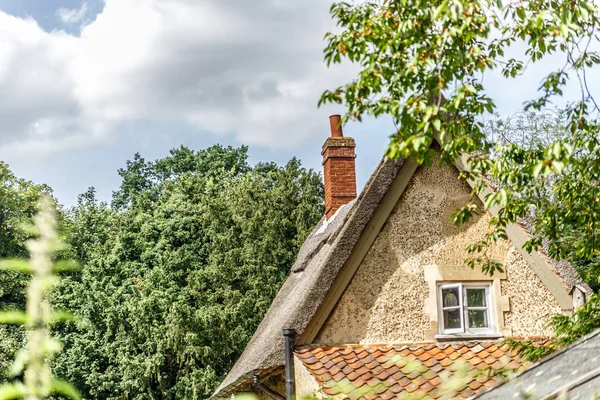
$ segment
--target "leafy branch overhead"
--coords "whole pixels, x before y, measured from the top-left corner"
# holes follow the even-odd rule
[[[498,216],[492,219],[488,240],[470,248],[472,265],[481,264],[491,274],[497,269],[485,259],[485,248],[489,242],[504,238],[506,225],[525,220],[531,222],[532,236],[524,248],[531,250],[545,245],[550,256],[560,258],[572,255],[589,259],[600,255],[600,138],[597,119],[600,109],[589,88],[589,70],[600,62],[600,56],[595,50],[599,41],[599,13],[596,3],[577,0],[494,1],[480,0],[385,0],[354,4],[339,1],[330,10],[341,30],[326,35],[325,59],[328,64],[349,61],[358,65],[361,70],[353,81],[323,93],[320,103],[338,103],[348,107],[344,120],[353,119],[360,120],[366,115],[391,116],[397,126],[387,150],[388,158],[411,157],[421,163],[431,164],[433,150],[429,147],[434,137],[440,140],[442,160],[450,162],[467,153],[470,172],[464,175],[475,183],[474,196],[492,183],[498,190],[487,194],[486,207],[498,207]],[[484,76],[492,71],[500,72],[498,79],[513,79],[551,56],[562,60],[555,70],[542,78],[537,93],[523,105],[526,111],[542,111],[562,97],[568,84],[579,88],[579,95],[569,100],[561,119],[565,134],[539,146],[526,147],[494,140],[488,137],[484,117],[496,111],[496,103],[488,94]],[[474,211],[472,204],[456,214],[456,223],[467,221]],[[532,196],[544,187],[549,196]],[[567,243],[561,240],[566,234],[572,239]]]

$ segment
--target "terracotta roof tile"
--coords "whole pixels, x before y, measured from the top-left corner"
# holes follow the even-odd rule
[[[421,390],[425,393],[427,393],[433,390],[436,387],[428,380],[420,386]]]
[[[310,354],[311,355],[302,359],[302,362],[308,365],[314,364],[318,362],[318,358],[315,357]]]
[[[380,394],[385,392],[389,390],[389,387],[382,383],[380,383],[380,384],[374,387],[373,390],[376,394]]]
[[[346,375],[346,376],[349,380],[353,381],[359,377],[359,374],[354,371],[350,372],[352,373]],[[319,378],[321,377],[317,374],[312,374],[319,376]]]
[[[350,374],[350,373],[355,370],[348,365],[346,365],[342,368],[342,372],[346,375]]]
[[[326,373],[322,375],[321,374],[323,381],[327,382],[328,381],[332,381],[333,379],[332,375],[330,373]]]
[[[372,372],[370,371],[368,371],[368,372],[362,375],[361,378],[366,381],[367,381],[371,380],[374,376]]]
[[[367,392],[364,396],[366,400],[374,400],[378,398],[378,395],[374,392]]]
[[[388,346],[382,345],[328,346],[303,348],[296,352],[299,359],[322,387],[325,394],[345,397],[351,400],[371,400],[403,398],[411,394],[436,399],[444,396],[439,387],[456,371],[455,361],[464,360],[462,364],[467,369],[465,379],[468,385],[461,391],[455,394],[457,398],[466,398],[494,383],[494,370],[502,368],[518,369],[523,362],[503,344],[496,342],[463,342],[450,344],[432,343]]]
[[[342,372],[342,368],[338,367],[338,366],[334,364],[330,367],[328,367],[329,372],[331,375],[335,375],[341,372]]]
[[[336,382],[343,380],[345,377],[345,373],[344,375],[342,371],[339,371],[338,373],[332,376],[333,378]]]
[[[384,381],[385,380],[389,377],[389,372],[388,374],[386,370],[384,370],[380,373],[376,374],[376,378],[380,381]]]

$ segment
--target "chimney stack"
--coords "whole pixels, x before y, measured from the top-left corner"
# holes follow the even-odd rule
[[[331,218],[339,208],[355,199],[357,195],[356,184],[355,161],[356,156],[355,151],[356,144],[353,138],[343,136],[342,128],[340,123],[341,119],[341,115],[331,115],[330,122],[331,136],[325,142],[322,149],[324,173],[325,203],[325,214],[327,219]]]

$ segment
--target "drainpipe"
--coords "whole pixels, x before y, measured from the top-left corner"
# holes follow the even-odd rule
[[[297,335],[296,331],[293,329],[283,329],[283,333],[285,340],[285,366],[286,372],[286,400],[296,400],[295,385],[294,357],[294,348]]]

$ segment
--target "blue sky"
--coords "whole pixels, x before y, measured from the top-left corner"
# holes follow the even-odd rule
[[[147,159],[165,157],[170,149],[182,145],[199,150],[216,143],[236,146],[249,144],[251,161],[274,161],[282,164],[294,156],[302,159],[304,166],[320,170],[320,148],[328,133],[328,114],[344,112],[335,108],[316,109],[320,92],[350,79],[356,71],[349,65],[326,69],[322,62],[323,34],[334,27],[328,16],[329,0],[310,0],[291,2],[276,0],[104,0],[0,0],[0,156],[18,176],[51,185],[62,204],[73,205],[78,194],[94,185],[101,199],[107,200],[119,184],[118,169],[138,151]],[[345,133],[357,140],[357,174],[360,188],[380,160],[392,129],[391,121],[384,119],[351,124],[345,127]],[[543,73],[555,68],[557,60],[547,60],[519,79],[507,82],[492,74],[485,79],[501,114],[508,115],[519,110],[523,101],[534,94]]]

